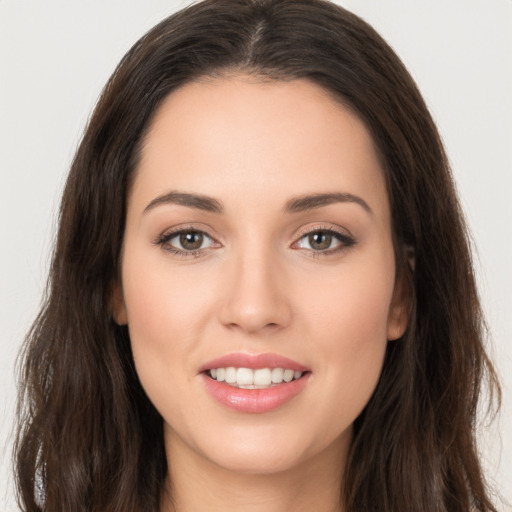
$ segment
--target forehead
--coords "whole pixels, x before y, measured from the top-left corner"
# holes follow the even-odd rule
[[[319,86],[307,80],[277,81],[262,81],[244,75],[188,83],[169,95],[156,112],[144,142],[132,192],[151,200],[151,196],[173,189],[197,192],[221,198],[228,193],[232,199],[270,199],[279,195],[297,195],[335,190],[369,195],[383,207],[387,208],[387,198],[382,170],[369,132],[359,118]]]

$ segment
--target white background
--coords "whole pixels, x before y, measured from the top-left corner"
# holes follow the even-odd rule
[[[101,88],[124,53],[149,27],[188,2],[176,0],[87,0],[0,0],[0,512],[15,510],[10,463],[10,448],[15,396],[14,363],[21,341],[36,313],[45,284],[60,193],[73,153]],[[498,425],[484,431],[481,437],[486,468],[507,500],[512,502],[512,148],[512,0],[348,0],[339,2],[369,21],[392,45],[416,79],[429,104],[445,142],[474,239],[480,288],[493,336],[493,353],[504,384],[503,410]]]

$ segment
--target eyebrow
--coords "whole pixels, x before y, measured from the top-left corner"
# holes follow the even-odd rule
[[[157,197],[148,204],[144,210],[144,214],[157,206],[167,204],[175,204],[197,209],[213,213],[223,213],[223,208],[219,201],[210,197],[202,195],[173,191]]]
[[[321,193],[296,197],[291,199],[285,204],[284,211],[290,213],[298,213],[309,210],[319,208],[335,203],[354,203],[359,205],[367,212],[373,214],[372,210],[366,201],[360,197],[349,193]],[[167,204],[175,204],[205,211],[212,213],[223,213],[223,205],[217,200],[208,196],[175,191],[172,191],[155,198],[144,208],[144,214],[157,206]]]
[[[307,195],[293,198],[286,203],[285,207],[285,211],[291,213],[296,213],[326,206],[335,203],[355,203],[361,206],[366,211],[371,214],[374,213],[366,201],[359,196],[348,193],[318,193],[320,194]]]

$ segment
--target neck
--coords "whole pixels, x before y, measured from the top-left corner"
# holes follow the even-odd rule
[[[282,512],[292,510],[296,512],[311,512],[311,510],[321,510],[325,512],[343,512],[340,497],[342,477],[350,440],[339,440],[333,445],[328,446],[325,450],[289,469],[280,472],[260,474],[234,472],[221,467],[198,454],[175,438],[172,443],[167,443],[167,455],[169,463],[169,472],[162,500],[162,512],[196,512],[200,510],[231,512],[243,510],[245,512]]]

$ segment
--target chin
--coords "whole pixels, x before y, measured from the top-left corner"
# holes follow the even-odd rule
[[[233,449],[221,456],[216,454],[212,456],[211,461],[218,466],[227,471],[247,475],[269,475],[289,471],[301,465],[303,461],[301,456],[295,450],[290,453],[286,453],[281,450],[245,450],[242,448],[233,447]]]
[[[350,443],[351,435],[351,428],[347,429],[346,434],[337,435],[333,432],[324,432],[323,436],[314,435],[306,429],[302,430],[300,425],[295,424],[292,428],[256,428],[251,430],[250,428],[232,429],[224,435],[221,442],[217,438],[200,447],[199,453],[211,462],[227,471],[248,475],[268,475],[290,471],[298,468],[305,464],[311,464],[315,459],[325,457],[326,453],[332,452],[335,457],[342,456],[337,453]]]

